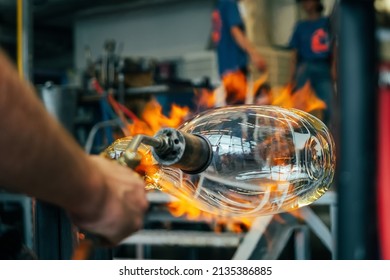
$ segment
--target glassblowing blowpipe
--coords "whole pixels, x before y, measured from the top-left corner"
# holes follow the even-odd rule
[[[118,159],[119,162],[132,168],[136,168],[140,163],[142,159],[142,154],[138,151],[140,144],[145,144],[151,146],[153,156],[160,165],[165,166],[177,167],[186,173],[193,174],[197,174],[205,170],[210,165],[213,155],[211,146],[207,138],[200,135],[187,133],[170,128],[164,128],[157,133],[154,137],[143,135],[138,135],[131,139],[124,151]]]
[[[296,109],[285,109],[273,106],[250,106],[245,105],[214,109],[200,114],[177,129],[162,129],[153,137],[142,135],[118,140],[105,150],[104,155],[133,168],[141,163],[141,165],[148,188],[159,189],[186,200],[204,211],[223,216],[247,216],[266,215],[293,210],[311,203],[321,197],[329,188],[335,172],[335,149],[332,137],[325,125],[312,115]]]

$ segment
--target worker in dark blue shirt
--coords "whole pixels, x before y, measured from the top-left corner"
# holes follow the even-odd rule
[[[324,8],[320,0],[298,0],[301,4],[307,15],[307,19],[298,22],[295,27],[294,31],[289,44],[289,47],[294,50],[294,57],[291,72],[291,81],[295,86],[296,89],[300,89],[309,81],[311,86],[319,98],[326,102],[327,108],[324,113],[323,119],[326,124],[329,124],[332,105],[333,85],[333,81],[335,77],[335,71],[333,55],[333,47],[330,29],[330,23],[329,18],[321,16]]]
[[[248,56],[256,68],[260,70],[265,70],[265,61],[256,48],[248,39],[245,33],[245,27],[239,9],[238,0],[219,0],[215,9],[212,14],[213,28],[212,39],[217,49],[218,65],[219,73],[225,87],[226,93],[226,104],[241,104],[245,101],[247,90],[247,83],[246,79],[248,63]]]

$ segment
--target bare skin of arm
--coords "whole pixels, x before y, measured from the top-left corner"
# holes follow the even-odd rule
[[[338,55],[338,51],[336,45],[336,43],[334,43],[333,46],[333,52],[331,64],[331,75],[333,82],[336,82],[337,80],[337,63],[336,59]]]
[[[258,70],[263,71],[266,69],[266,62],[257,50],[238,26],[235,26],[231,28],[231,33],[236,42],[249,56],[251,60],[254,65]]]
[[[118,164],[96,156],[88,156],[68,133],[47,112],[31,86],[20,79],[17,72],[6,56],[0,52],[0,120],[0,153],[3,158],[0,162],[0,185],[9,191],[23,193],[57,205],[68,211],[76,224],[82,228],[103,236],[114,245],[141,227],[144,212],[148,205],[145,194],[144,183],[135,172]]]
[[[290,76],[289,83],[292,85],[296,84],[295,83],[295,79],[297,68],[298,54],[297,50],[293,50],[290,65]]]

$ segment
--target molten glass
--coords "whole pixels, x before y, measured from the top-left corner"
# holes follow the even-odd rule
[[[212,151],[211,163],[206,170],[198,174],[187,174],[178,168],[161,165],[152,155],[151,149],[143,144],[138,150],[143,156],[139,171],[143,173],[148,188],[163,190],[179,198],[189,201],[204,211],[221,216],[247,216],[266,215],[290,211],[309,204],[321,197],[329,188],[332,182],[335,170],[335,149],[332,137],[325,125],[315,117],[300,110],[269,106],[244,106],[223,107],[208,111],[196,116],[181,126],[178,130],[187,133],[200,135],[209,141]],[[131,138],[116,140],[104,153],[107,158],[116,159],[122,154]]]

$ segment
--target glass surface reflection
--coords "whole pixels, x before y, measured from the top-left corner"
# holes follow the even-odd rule
[[[149,187],[161,189],[179,197],[183,197],[203,210],[209,212],[224,216],[247,216],[264,215],[293,210],[311,203],[319,198],[328,190],[333,179],[335,168],[335,149],[333,139],[325,125],[315,117],[302,111],[271,106],[236,106],[216,109],[205,112],[195,117],[181,126],[179,130],[193,134],[201,134],[212,144],[213,158],[209,167],[202,173],[193,175],[187,174],[176,168],[161,166],[154,162],[158,167],[151,172],[146,172],[145,179]]]

